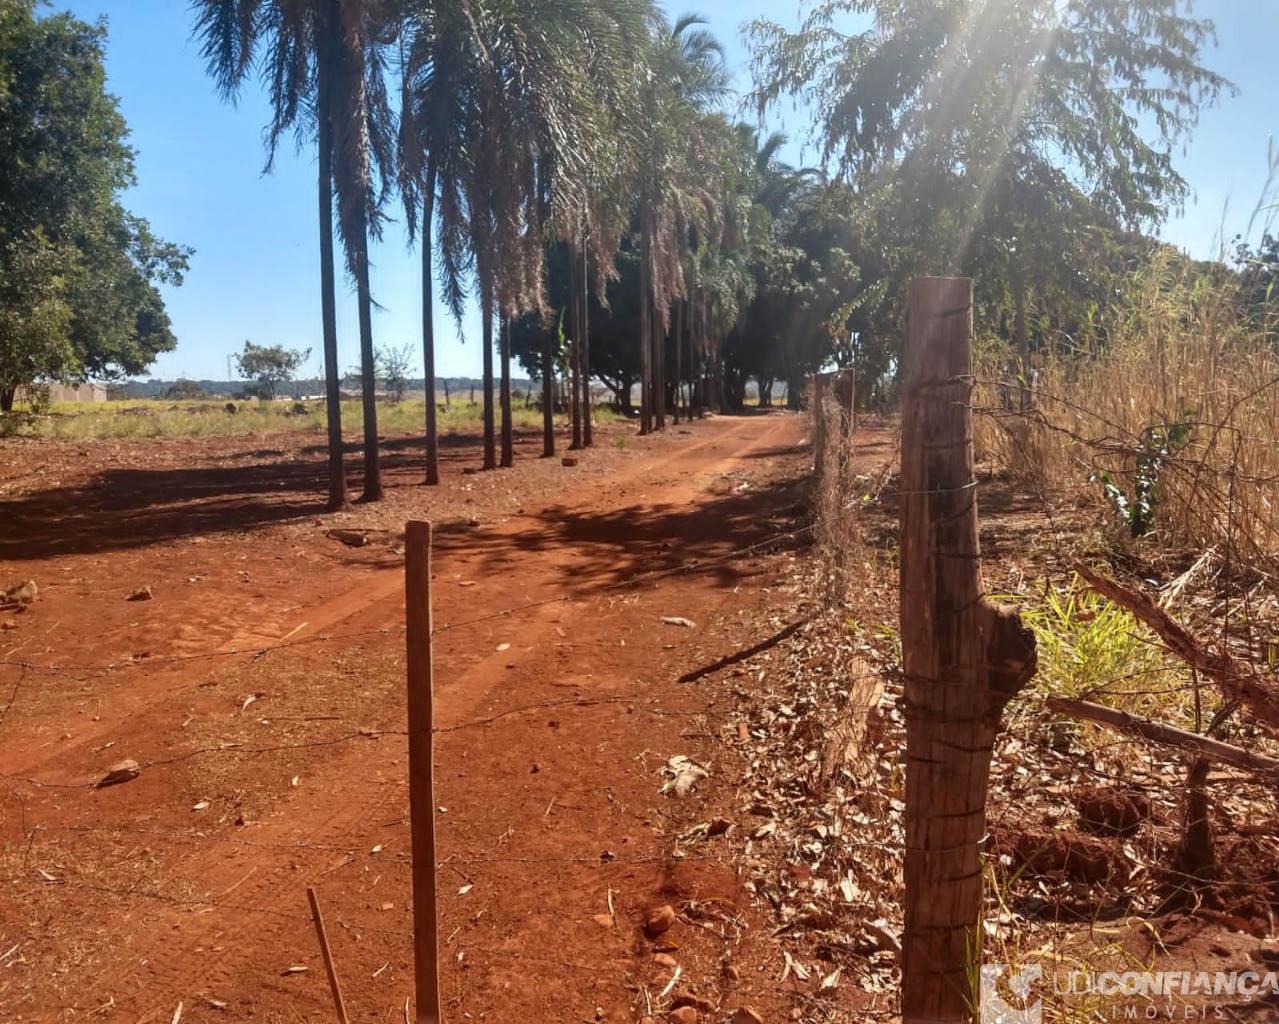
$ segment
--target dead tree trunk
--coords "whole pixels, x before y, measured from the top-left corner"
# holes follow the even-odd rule
[[[972,1020],[977,1005],[970,970],[980,944],[982,893],[981,841],[985,831],[985,807],[991,755],[1003,707],[1035,673],[1035,642],[1014,611],[991,604],[982,598],[973,469],[971,414],[972,281],[959,278],[923,278],[911,283],[903,361],[904,405],[902,425],[900,603],[907,737],[905,882],[906,896],[902,962],[902,1016],[904,1024],[958,1024]]]

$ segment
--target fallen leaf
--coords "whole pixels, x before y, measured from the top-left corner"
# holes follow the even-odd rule
[[[305,973],[308,971],[308,967],[304,965],[294,965],[285,969],[282,973],[282,975],[292,975]]]
[[[667,782],[661,787],[661,794],[673,793],[678,799],[687,796],[701,779],[707,778],[709,774],[707,770],[684,755],[674,755],[667,763],[663,770],[669,777]]]
[[[468,884],[461,886],[458,891],[458,896],[463,896],[473,889],[474,885],[473,883],[468,883]]]
[[[687,628],[693,628],[696,624],[691,620],[678,616],[663,616],[660,622],[671,625],[679,626]]]

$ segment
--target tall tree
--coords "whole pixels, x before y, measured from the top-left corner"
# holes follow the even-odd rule
[[[1228,83],[1201,64],[1202,49],[1212,38],[1211,24],[1191,18],[1180,0],[822,0],[795,34],[766,22],[756,23],[758,99],[762,108],[785,93],[800,93],[819,114],[824,154],[871,199],[894,194],[915,211],[928,211],[919,222],[911,268],[947,273],[961,268],[974,244],[1009,229],[1008,246],[1027,233],[1033,214],[1005,189],[1006,216],[986,218],[992,199],[1013,168],[1053,168],[1103,212],[1131,225],[1156,220],[1185,194],[1185,184],[1172,165],[1171,145]],[[970,1021],[976,1001],[968,959],[980,945],[981,880],[948,871],[951,860],[928,847],[928,821],[950,802],[946,793],[923,791],[908,778],[906,872],[908,891],[903,953],[902,1015],[905,1022]],[[995,728],[976,736],[965,722],[949,723],[950,735],[939,736],[925,718],[907,710],[908,746],[938,738],[947,747],[990,753]],[[984,831],[984,808],[975,800],[953,834],[979,837]],[[841,30],[842,15],[872,15],[871,28],[850,34]],[[1008,275],[1017,302],[1024,303],[1027,284],[1016,259]],[[924,900],[943,912],[923,915]]]
[[[641,382],[640,434],[664,428],[663,343],[672,301],[687,295],[681,266],[692,220],[713,203],[706,175],[715,165],[708,157],[699,119],[707,106],[719,101],[728,91],[728,78],[722,48],[697,15],[684,15],[672,25],[663,18],[654,19],[648,77],[642,97],[643,142],[636,171],[641,301],[640,312]]]
[[[146,221],[128,214],[118,197],[134,183],[133,150],[126,144],[127,128],[107,90],[102,50],[106,27],[87,24],[66,13],[37,18],[34,0],[13,0],[0,6],[0,245],[0,410],[11,411],[17,388],[41,380],[140,372],[176,344],[156,283],[180,283],[191,251],[154,238]]]
[[[318,149],[320,225],[321,296],[329,434],[330,506],[345,504],[336,328],[333,232],[335,208],[359,309],[364,400],[365,501],[383,496],[378,459],[375,393],[370,382],[374,374],[367,244],[369,233],[377,234],[386,181],[393,168],[394,153],[390,141],[391,112],[386,98],[383,50],[394,22],[387,5],[369,0],[195,0],[195,30],[208,71],[222,97],[232,100],[256,69],[272,104],[272,119],[266,130],[269,170],[279,142],[291,130],[301,142],[315,137]],[[374,190],[375,172],[382,178],[383,189]]]
[[[407,49],[405,127],[401,134],[406,163],[418,183],[432,175],[444,294],[455,316],[461,318],[468,278],[474,276],[480,301],[485,363],[485,469],[497,465],[492,372],[492,319],[511,319],[528,310],[546,311],[544,234],[552,224],[567,225],[584,207],[586,170],[599,155],[612,110],[635,91],[625,83],[633,62],[626,54],[649,7],[647,0],[478,0],[462,9],[423,3],[409,6],[413,40]],[[504,402],[504,462],[512,455],[509,402]],[[424,246],[429,246],[435,225],[421,225]]]

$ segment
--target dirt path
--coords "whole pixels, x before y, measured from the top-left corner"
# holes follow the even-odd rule
[[[164,528],[154,541],[129,546],[96,525],[88,552],[49,550],[3,568],[62,580],[3,639],[0,738],[0,955],[0,1014],[3,1020],[169,1020],[182,1000],[185,1020],[332,1020],[329,998],[306,912],[305,886],[319,887],[353,1019],[398,1019],[412,986],[402,650],[402,558],[394,541],[348,550],[322,536],[334,519],[297,520],[296,500],[285,502],[294,515],[209,537],[135,508],[116,516],[121,531],[135,515]],[[756,638],[779,586],[799,517],[802,428],[796,416],[780,414],[710,421],[650,442],[583,454],[589,474],[541,464],[518,476],[457,477],[449,484],[476,487],[469,517],[453,516],[423,489],[405,489],[387,516],[443,518],[434,553],[443,986],[453,1020],[619,1020],[635,1018],[654,967],[637,929],[648,907],[669,898],[751,914],[724,850],[686,855],[675,839],[692,810],[658,794],[661,766],[676,753],[708,759],[707,696],[676,678]],[[143,766],[138,780],[99,791],[85,787],[107,764],[128,756]],[[739,975],[715,997],[767,1000],[768,985]],[[121,592],[154,579],[154,601],[123,602]],[[207,657],[212,652],[251,651],[285,643],[267,653]],[[661,622],[673,614],[693,621],[691,628]]]

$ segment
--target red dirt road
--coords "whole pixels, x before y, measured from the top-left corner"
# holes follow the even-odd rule
[[[447,1020],[548,1021],[637,1020],[662,980],[639,928],[649,907],[672,899],[685,910],[668,941],[690,984],[727,1013],[743,1001],[765,1009],[777,998],[739,943],[753,918],[722,838],[686,851],[679,841],[697,806],[659,795],[663,763],[681,753],[712,767],[703,791],[734,784],[715,774],[716,729],[707,689],[675,680],[772,630],[761,622],[787,584],[785,551],[802,525],[802,426],[795,415],[777,414],[711,420],[655,439],[601,444],[572,469],[525,457],[514,472],[461,476],[474,447],[452,448],[442,489],[420,489],[412,443],[391,441],[389,504],[329,517],[312,505],[323,464],[314,448],[247,451],[244,439],[117,445],[5,443],[0,481],[0,586],[35,578],[42,596],[0,632],[0,1020],[170,1021],[180,1001],[183,1021],[334,1019],[306,901],[306,886],[318,888],[352,1020],[400,1020],[412,986],[409,832],[404,725],[403,556],[396,539],[406,517],[438,521],[435,557],[437,780],[443,987]],[[346,548],[324,534],[330,527],[385,528],[366,548]],[[127,757],[142,766],[137,780],[94,790],[106,767]],[[146,585],[152,600],[125,600]]]

